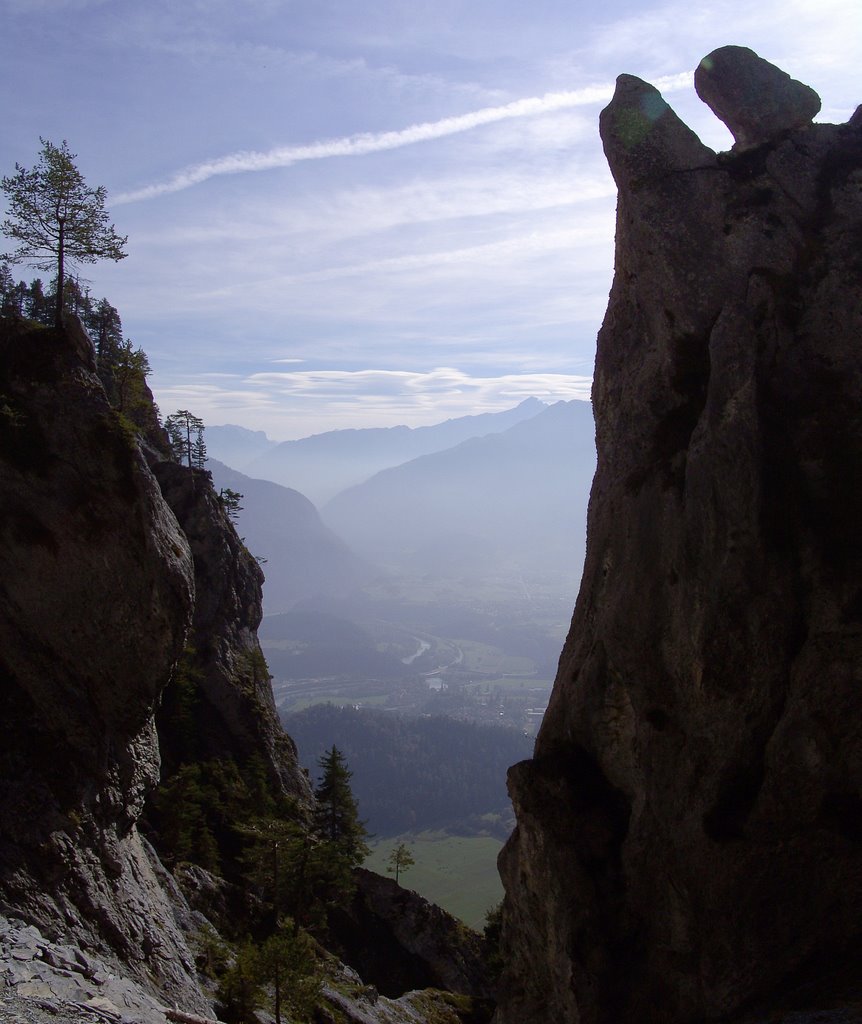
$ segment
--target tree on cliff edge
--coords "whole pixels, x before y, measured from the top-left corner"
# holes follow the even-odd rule
[[[185,461],[189,468],[203,469],[207,458],[205,443],[203,439],[204,425],[203,420],[187,410],[180,410],[167,417],[164,425],[174,454],[178,461]]]
[[[40,137],[42,148],[37,165],[31,171],[16,163],[16,174],[2,178],[2,189],[8,202],[8,215],[0,227],[5,235],[17,243],[17,248],[4,256],[11,263],[29,263],[43,270],[57,269],[55,325],[62,326],[65,262],[94,263],[100,259],[120,260],[125,257],[124,247],[128,238],[117,235],[105,209],[106,191],[105,187],[89,188],[74,163],[77,154],[70,153],[66,140],[58,147]]]

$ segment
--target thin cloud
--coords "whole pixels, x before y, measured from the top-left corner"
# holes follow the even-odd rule
[[[466,114],[418,124],[399,130],[376,133],[363,133],[336,139],[326,140],[302,146],[280,147],[265,152],[243,151],[186,168],[168,180],[118,195],[112,199],[113,205],[127,204],[186,189],[217,176],[253,172],[287,167],[300,162],[344,156],[355,156],[395,149],[468,131],[478,127],[514,118],[533,116],[608,100],[613,92],[613,85],[603,84],[566,92],[548,93],[541,97],[524,98],[505,105],[485,108]],[[666,77],[655,84],[669,92],[690,86],[692,78],[691,72]]]
[[[437,367],[426,372],[382,369],[345,370],[341,369],[288,372],[261,372],[250,375],[246,382],[249,386],[262,389],[276,395],[297,397],[332,398],[351,394],[365,397],[397,394],[413,398],[425,394],[464,395],[470,393],[503,400],[513,397],[529,395],[553,399],[590,398],[591,376],[551,373],[510,374],[498,376],[477,376],[453,367]]]
[[[191,408],[208,423],[231,422],[266,431],[269,436],[281,439],[296,438],[331,429],[407,425],[414,427],[438,422],[451,417],[506,410],[531,396],[548,403],[564,400],[590,401],[591,376],[566,373],[538,372],[483,375],[443,365],[426,371],[407,371],[384,369],[299,371],[290,373],[258,373],[250,375],[237,387],[221,389],[213,385],[187,384],[174,381],[154,384],[157,398],[163,407]]]

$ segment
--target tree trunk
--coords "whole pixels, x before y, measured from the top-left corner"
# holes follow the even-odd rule
[[[64,248],[65,218],[61,216],[58,219],[59,228],[58,243],[57,288],[55,312],[55,327],[62,328],[63,324],[64,270]]]

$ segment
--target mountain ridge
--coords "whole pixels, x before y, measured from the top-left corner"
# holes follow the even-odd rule
[[[296,440],[282,442],[246,464],[247,471],[298,490],[319,506],[347,487],[360,482],[382,469],[397,465],[423,454],[448,448],[470,437],[496,432],[540,413],[545,405],[538,399],[528,398],[512,409],[496,413],[485,413],[449,419],[436,424],[413,428],[402,425],[391,427],[351,428],[324,432]]]
[[[378,571],[355,554],[337,534],[323,522],[314,504],[300,492],[271,481],[252,478],[213,459],[208,459],[207,468],[217,489],[231,489],[242,494],[241,509],[237,515],[237,526],[254,555],[263,560],[265,578],[263,588],[266,614],[270,615],[288,610],[304,599],[344,595],[376,575]]]
[[[440,554],[449,537],[454,550],[470,550],[487,572],[496,559],[513,564],[567,566],[572,573],[579,571],[579,551],[572,552],[572,535],[578,531],[574,510],[586,508],[587,496],[595,468],[594,428],[590,403],[576,400],[549,405],[535,416],[512,425],[507,430],[464,440],[459,444],[386,469],[336,496],[321,509],[321,518],[359,552],[381,564],[404,563],[428,549],[427,569],[441,569]]]

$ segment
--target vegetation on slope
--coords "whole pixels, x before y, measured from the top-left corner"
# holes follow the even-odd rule
[[[372,710],[318,704],[285,719],[286,727],[298,746],[302,764],[312,766],[328,744],[334,743],[344,752],[354,772],[353,787],[361,813],[372,833],[388,836],[431,829],[444,829],[465,834],[490,833],[504,839],[510,830],[510,809],[505,782],[508,767],[529,756],[532,741],[517,730],[459,721],[442,716],[414,718]]]

